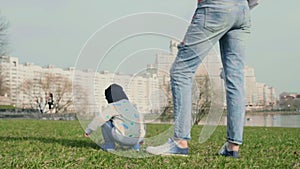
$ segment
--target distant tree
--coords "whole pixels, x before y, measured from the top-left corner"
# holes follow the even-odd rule
[[[194,100],[193,106],[194,112],[192,115],[193,115],[193,124],[199,124],[200,120],[206,115],[209,113],[210,107],[212,102],[211,99],[212,94],[211,83],[207,74],[203,76],[198,76],[194,79],[196,79],[196,82],[200,91],[201,92],[193,92],[194,94],[198,94],[198,97],[195,98],[198,100]],[[194,90],[196,89],[195,87]]]
[[[8,21],[4,18],[6,17],[1,16],[1,11],[0,13],[0,56],[6,55],[8,51],[7,47],[8,43],[8,31],[7,33],[8,27]]]
[[[192,101],[192,112],[193,124],[198,124],[203,117],[208,114],[210,109],[211,103],[212,90],[211,89],[211,83],[208,76],[206,75],[202,75],[204,76],[197,76],[194,81],[194,83],[192,89],[193,100]],[[167,100],[168,104],[165,106],[161,115],[160,118],[163,121],[167,121],[173,118],[173,107],[174,109],[171,88],[170,84],[163,86],[163,90],[166,92]]]
[[[21,85],[22,90],[25,95],[30,96],[28,97],[32,100],[28,103],[30,107],[32,109],[36,108],[36,104],[37,104],[36,100],[38,96],[36,95],[34,91],[37,86],[37,85],[32,79],[28,79],[24,81],[23,82]]]
[[[71,80],[66,77],[54,75],[55,74],[46,74],[46,75],[39,79],[31,79],[25,80],[22,84],[22,89],[23,93],[35,100],[35,98],[39,97],[38,94],[43,93],[47,93],[47,94],[51,93],[53,94],[54,104],[54,108],[56,113],[60,113],[67,110],[73,103],[72,96],[72,84]]]
[[[160,116],[160,120],[165,121],[169,121],[172,117],[173,119],[173,100],[172,96],[171,87],[169,83],[167,84],[166,84],[162,86],[162,90],[163,90],[167,100],[167,103],[165,107],[164,107],[162,112]]]
[[[0,74],[0,96],[4,96],[7,92],[8,93],[9,88],[8,88],[6,83],[5,82],[5,78],[3,74],[2,75],[1,67],[0,70],[1,71]]]
[[[79,84],[74,84],[73,87],[73,96],[74,106],[75,112],[79,114],[81,117],[85,117],[91,114],[88,113],[89,107],[89,102],[88,89],[84,88]]]
[[[66,77],[60,76],[55,76],[52,74],[47,74],[46,77],[40,80],[40,84],[43,91],[52,93],[54,98],[54,105],[55,111],[56,113],[60,113],[67,110],[69,106],[71,106],[73,102],[72,99],[72,84],[71,80]]]
[[[299,99],[295,99],[294,102],[294,106],[297,111],[300,111],[300,99],[298,98]]]
[[[29,79],[25,80],[22,84],[23,93],[31,97],[34,97],[35,96],[34,91],[35,87],[36,89],[37,84],[35,84],[33,80]]]
[[[8,27],[8,21],[4,18],[6,17],[1,16],[1,10],[0,12],[0,56],[6,55],[8,51],[7,49],[8,41],[8,31],[7,33]],[[5,82],[5,76],[1,73],[3,73],[2,67],[0,67],[0,96],[7,94],[9,89],[6,83]]]
[[[289,97],[289,98],[282,99],[279,101],[279,105],[282,110],[292,111],[299,110],[300,110],[300,99],[298,98],[293,98]]]
[[[1,15],[1,10],[0,13],[0,56],[7,54],[7,50],[8,40],[7,35],[8,23],[6,19],[2,16]],[[5,82],[5,78],[3,74],[2,73],[1,66],[0,69],[0,96],[2,96],[6,94],[8,90],[8,88]]]

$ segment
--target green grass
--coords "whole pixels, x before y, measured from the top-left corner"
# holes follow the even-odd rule
[[[78,121],[46,121],[24,120],[0,120],[0,168],[173,168],[253,168],[300,168],[300,128],[274,128],[252,127],[246,127],[244,134],[244,142],[240,152],[241,158],[237,159],[227,158],[215,155],[224,142],[225,138],[226,128],[223,126],[218,127],[211,138],[203,144],[198,144],[198,137],[201,130],[201,126],[194,126],[192,130],[192,135],[193,139],[190,142],[190,153],[189,157],[169,157],[155,156],[144,158],[128,158],[101,151],[96,143],[83,137],[83,130]],[[169,125],[147,125],[147,137],[153,136],[168,128]]]
[[[15,107],[11,105],[0,105],[0,109],[4,109],[8,110],[15,109]]]

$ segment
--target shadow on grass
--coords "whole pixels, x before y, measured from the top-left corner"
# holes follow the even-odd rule
[[[0,136],[0,141],[36,141],[46,143],[57,143],[62,145],[63,146],[75,147],[82,148],[88,148],[99,149],[99,146],[93,142],[92,142],[89,140],[75,140],[59,138],[47,137],[33,137],[29,136],[21,137],[10,136],[6,137]]]

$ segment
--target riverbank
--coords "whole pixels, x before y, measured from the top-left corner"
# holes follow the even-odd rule
[[[52,121],[9,119],[0,119],[0,164],[1,168],[190,168],[288,168],[300,168],[300,144],[297,143],[300,139],[300,128],[276,128],[254,127],[245,127],[244,134],[244,143],[240,150],[241,159],[226,158],[216,154],[225,141],[226,127],[222,126],[217,127],[211,138],[203,144],[198,143],[198,138],[201,132],[202,126],[194,126],[192,129],[192,139],[189,143],[190,147],[189,158],[180,157],[153,156],[145,158],[129,158],[102,151],[96,143],[83,136],[84,131],[78,121]],[[146,138],[152,138],[169,129],[171,125],[161,124],[148,124]],[[140,155],[147,153],[143,150],[150,144],[147,140],[145,145],[143,145],[140,152],[128,152]],[[117,150],[118,152],[125,150]]]
[[[76,113],[59,113],[53,114],[47,113],[43,114],[34,112],[33,113],[27,112],[0,112],[0,119],[28,119],[45,120],[77,120]]]
[[[246,115],[265,115],[263,114],[267,115],[265,114],[270,115],[300,115],[300,112],[292,111],[253,111],[251,112],[246,112]]]

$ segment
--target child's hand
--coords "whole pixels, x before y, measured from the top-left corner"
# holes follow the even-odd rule
[[[87,138],[90,136],[88,135],[90,134],[86,133],[83,135]]]

